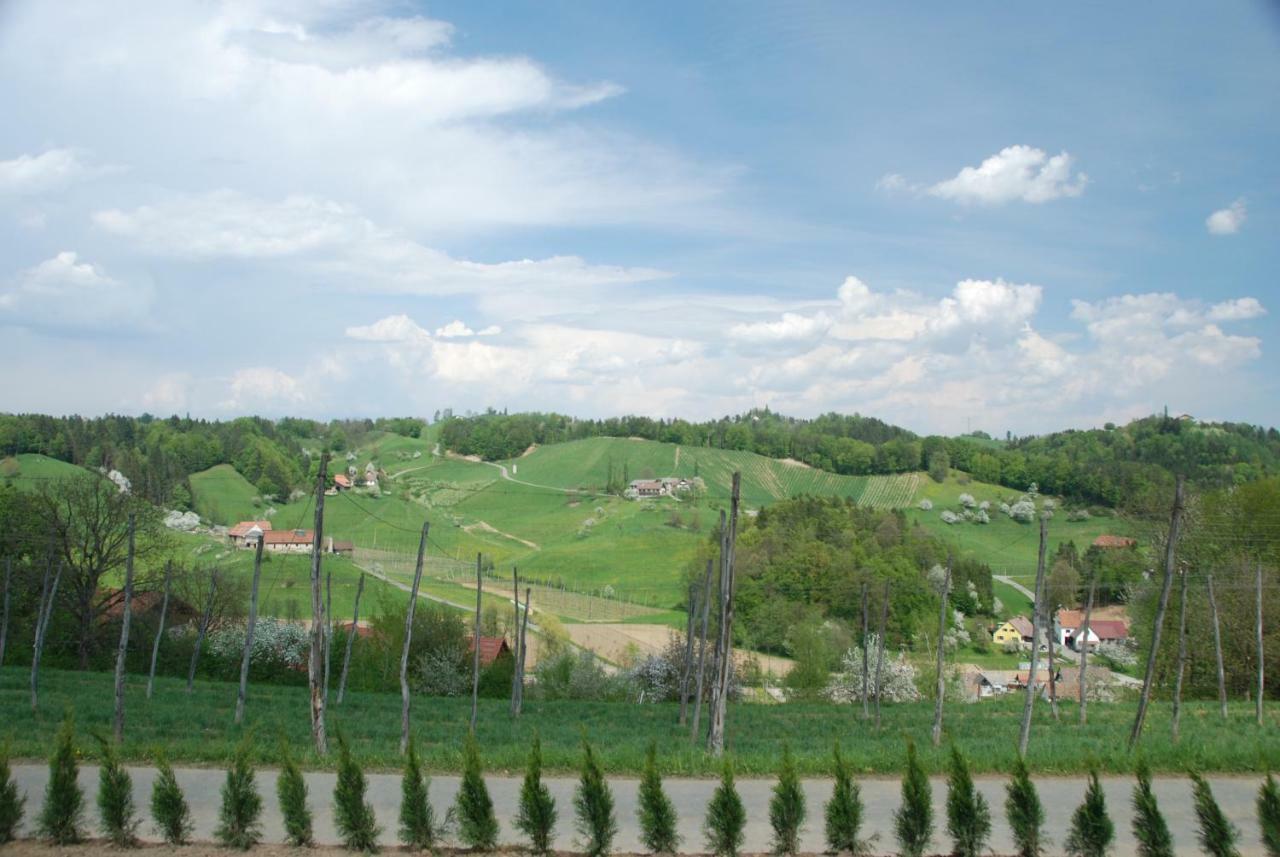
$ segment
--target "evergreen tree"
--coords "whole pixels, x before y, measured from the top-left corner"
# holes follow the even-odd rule
[[[676,830],[677,817],[674,805],[664,791],[656,760],[656,741],[651,741],[647,752],[639,788],[639,819],[643,842],[650,851],[657,853],[674,854],[679,847],[680,838]]]
[[[955,856],[960,857],[975,857],[982,852],[990,835],[991,827],[990,811],[986,799],[976,790],[966,760],[953,743],[949,771],[947,805],[948,831],[953,841]]]
[[[416,850],[433,850],[440,835],[429,798],[429,778],[423,771],[412,736],[408,742],[401,786],[402,797],[399,820],[399,839],[406,847]]]
[[[1263,843],[1269,857],[1280,857],[1280,788],[1272,774],[1268,773],[1266,780],[1260,788],[1256,803],[1258,822]]]
[[[744,839],[745,809],[735,786],[732,765],[727,756],[723,760],[720,782],[709,803],[704,828],[707,845],[717,857],[736,857]]]
[[[574,802],[578,832],[584,837],[584,843],[588,857],[602,857],[609,854],[617,829],[612,792],[605,779],[590,744],[583,739],[583,757],[579,785],[575,793]]]
[[[20,792],[12,774],[8,743],[0,751],[0,845],[13,841],[24,814],[25,798]]]
[[[216,839],[223,847],[247,851],[261,840],[260,816],[262,809],[262,799],[256,787],[255,777],[250,758],[250,736],[246,735],[235,750],[232,762],[221,790],[221,804],[218,824],[213,832]]]
[[[799,851],[799,838],[806,814],[805,798],[800,784],[793,757],[788,746],[784,744],[783,755],[778,780],[774,787],[769,806],[770,823],[774,833],[773,848],[775,854],[794,855]]]
[[[1073,857],[1105,857],[1114,840],[1114,825],[1107,811],[1104,795],[1096,769],[1090,769],[1084,802],[1074,811],[1069,833],[1064,845],[1066,852]]]
[[[1018,857],[1040,857],[1048,843],[1043,831],[1045,813],[1023,758],[1019,756],[1014,765],[1012,778],[1006,789],[1006,815],[1012,834]]]
[[[310,847],[313,843],[313,823],[312,814],[307,804],[308,790],[304,777],[290,751],[287,743],[281,740],[282,767],[277,782],[277,796],[285,828],[286,840],[289,844],[299,847]]]
[[[1236,845],[1240,835],[1238,830],[1225,815],[1216,800],[1208,783],[1198,772],[1192,771],[1190,775],[1193,787],[1194,805],[1199,827],[1198,839],[1205,853],[1214,857],[1240,857]]]
[[[1151,771],[1145,759],[1139,759],[1135,770],[1136,782],[1132,798],[1133,812],[1132,829],[1138,844],[1137,850],[1139,857],[1174,857],[1175,853],[1171,834],[1159,807],[1151,786]]]
[[[496,846],[499,829],[492,802],[483,778],[481,761],[474,735],[468,734],[464,742],[462,776],[455,802],[455,809],[458,822],[459,837],[465,845],[478,850],[493,850]]]
[[[518,812],[515,822],[517,828],[529,838],[534,852],[540,855],[550,854],[557,817],[556,803],[541,778],[542,757],[539,737],[535,734],[533,739],[525,773],[521,788]]]
[[[152,817],[157,831],[168,845],[181,845],[187,841],[192,831],[192,824],[189,806],[168,760],[162,756],[157,761],[158,774],[153,784],[150,805]]]
[[[45,800],[37,820],[37,830],[39,835],[58,845],[75,844],[83,839],[82,823],[84,796],[78,784],[78,767],[74,744],[74,716],[69,710],[60,727],[55,740],[55,748],[49,760],[50,774],[45,793]]]
[[[136,831],[139,823],[133,802],[131,777],[123,766],[112,742],[101,735],[95,735],[101,754],[97,803],[102,828],[113,845],[119,848],[129,848],[137,845]]]
[[[913,741],[907,740],[907,765],[901,786],[902,802],[894,817],[896,834],[903,857],[921,857],[931,841],[933,826],[933,815],[929,779],[919,759]]]
[[[833,852],[846,852],[856,857],[861,857],[869,852],[869,842],[860,839],[859,835],[863,819],[864,809],[858,784],[853,781],[852,772],[847,762],[843,758],[837,741],[833,749],[834,767],[834,787],[832,796],[825,808],[825,833],[829,850]]]
[[[378,849],[377,839],[380,832],[372,806],[366,800],[366,781],[362,771],[351,755],[350,748],[341,732],[336,735],[338,749],[337,776],[334,793],[334,822],[347,850],[375,853]]]

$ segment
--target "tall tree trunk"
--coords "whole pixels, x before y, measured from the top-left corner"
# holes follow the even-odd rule
[[[1057,669],[1055,661],[1056,631],[1056,624],[1053,605],[1048,603],[1047,582],[1045,596],[1042,600],[1042,607],[1046,614],[1042,617],[1044,626],[1047,630],[1046,636],[1048,672],[1048,691],[1051,714],[1055,722],[1060,720],[1056,691],[1056,673]]]
[[[124,738],[125,716],[124,689],[127,649],[131,623],[136,529],[134,514],[130,513],[128,517],[127,549],[122,611],[122,625],[115,668],[114,689],[113,737],[117,744],[122,744]]]
[[[1257,653],[1256,712],[1256,722],[1260,728],[1264,723],[1265,662],[1265,654],[1263,624],[1263,575],[1262,564],[1259,560],[1256,566],[1255,603],[1256,605],[1255,616],[1256,645]]]
[[[945,635],[949,603],[948,602],[952,571],[952,560],[949,555],[940,598],[941,602],[937,646],[935,685],[935,706],[932,730],[932,742],[935,747],[940,745],[942,735],[944,700],[945,702],[945,679],[944,675]]]
[[[327,755],[326,712],[325,707],[326,695],[324,665],[327,635],[326,631],[327,613],[321,590],[324,500],[327,477],[328,454],[324,453],[321,458],[316,483],[315,512],[310,574],[312,617],[308,671],[310,703],[310,722],[312,738],[316,753],[321,756]]]
[[[354,599],[352,624],[347,636],[344,655],[337,696],[337,705],[343,705],[345,690],[354,641],[358,633],[359,610],[361,598],[365,584],[366,575],[362,572],[358,578],[357,591]]]
[[[520,679],[518,668],[520,657],[520,638],[521,616],[520,606],[518,569],[513,566],[513,586],[514,624],[512,634],[513,672],[512,679],[510,705],[510,714],[514,717],[518,712],[518,686]]]
[[[52,571],[52,554],[50,554],[43,579],[40,601],[38,605],[36,627],[33,637],[33,656],[30,683],[32,712],[36,713],[38,709],[38,675],[43,646],[44,628],[48,620],[49,611],[48,607],[52,605],[54,592],[50,591]],[[58,575],[61,575],[62,566],[60,561]]]
[[[482,555],[477,552],[476,563],[476,604],[473,629],[473,682],[471,703],[470,732],[474,736],[478,715],[478,692],[480,669],[481,626],[482,594]]]
[[[153,695],[154,681],[159,651],[164,632],[171,589],[171,582],[173,567],[173,562],[166,562],[163,589],[162,606],[157,631],[154,639],[145,698],[151,699]]]
[[[697,673],[695,683],[694,706],[691,729],[691,739],[696,741],[699,731],[699,725],[703,700],[709,618],[710,610],[713,561],[708,559],[706,565],[704,588],[700,607],[701,611]],[[725,527],[723,511],[721,517],[721,530]]]
[[[429,522],[425,520],[421,532],[409,602],[406,614],[405,636],[400,663],[400,682],[402,698],[402,715],[400,751],[402,755],[407,752],[410,732],[410,690],[408,680],[408,662],[411,648],[414,618],[419,595],[419,589],[423,572],[425,553],[429,536]]]
[[[1208,597],[1211,610],[1214,638],[1217,683],[1221,718],[1225,721],[1228,717],[1227,696],[1219,616],[1213,583],[1213,575],[1209,574],[1207,578],[1207,585]]]
[[[262,559],[265,538],[259,538],[256,544],[249,611],[246,628],[234,721],[238,726],[243,719],[252,650],[256,627],[258,600]]]
[[[732,629],[734,613],[735,579],[735,552],[740,500],[741,473],[735,470],[732,479],[730,516],[726,560],[724,564],[727,575],[727,582],[721,588],[725,596],[721,609],[720,648],[721,659],[718,665],[715,702],[712,712],[708,743],[710,751],[717,757],[723,755],[727,712],[727,700],[730,688],[730,680],[734,668],[732,652]]]
[[[869,620],[868,583],[864,580],[861,589],[861,617],[862,665],[862,693],[863,719],[868,720],[870,716],[869,662],[868,640]]]
[[[1036,579],[1033,595],[1031,654],[1030,660],[1019,739],[1019,755],[1025,757],[1028,750],[1035,695],[1035,680],[1038,669],[1038,660],[1041,604],[1043,597],[1047,544],[1047,521],[1041,516],[1039,527],[1039,542]]]
[[[1128,742],[1131,751],[1136,746],[1141,736],[1154,682],[1159,645],[1172,587],[1178,537],[1184,500],[1184,479],[1180,474],[1177,479],[1169,529],[1165,550],[1163,582],[1153,627],[1143,683],[1134,722]]]
[[[1087,721],[1087,706],[1088,702],[1087,683],[1087,666],[1090,646],[1088,640],[1091,629],[1091,615],[1094,603],[1096,590],[1096,578],[1091,571],[1084,620],[1079,634],[1080,645],[1079,694],[1079,722],[1082,727]]]
[[[0,621],[0,666],[3,666],[7,643],[7,636],[10,614],[10,600],[12,569],[12,557],[7,557],[4,579],[3,600],[3,615]]]
[[[696,582],[691,580],[687,591],[687,613],[685,651],[679,695],[680,703],[678,722],[679,726],[683,728],[687,721],[689,683],[692,672],[694,621],[696,606]]]
[[[890,581],[886,580],[878,630],[877,651],[877,661],[875,687],[875,726],[878,731],[881,726],[881,703],[883,695],[883,677],[885,654],[885,639],[890,603],[891,586]]]
[[[186,689],[188,693],[192,692],[194,680],[202,647],[212,616],[218,583],[216,568],[211,569],[209,594],[205,609],[200,623],[189,666],[188,680]]]
[[[1186,636],[1188,575],[1184,567],[1181,572],[1178,649],[1174,692],[1171,717],[1171,734],[1174,745],[1179,742],[1180,734],[1181,698],[1187,653]]]
[[[520,643],[519,656],[516,662],[517,681],[515,714],[517,718],[522,712],[524,681],[525,677],[525,666],[527,658],[527,630],[529,619],[531,595],[531,587],[527,586],[523,612],[523,618],[520,624]]]
[[[324,655],[324,705],[328,707],[331,682],[331,652],[334,630],[332,604],[332,570],[328,569],[325,575],[325,609],[326,617]]]

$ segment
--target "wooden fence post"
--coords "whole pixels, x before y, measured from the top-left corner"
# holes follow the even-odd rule
[[[863,713],[863,719],[868,720],[870,716],[869,657],[869,642],[868,637],[869,627],[869,603],[868,599],[869,589],[868,582],[864,580],[861,587],[861,619],[862,677],[861,690]]]
[[[877,648],[877,661],[875,691],[875,726],[878,731],[881,726],[881,702],[883,694],[883,679],[885,648],[885,638],[887,631],[887,621],[889,612],[891,588],[890,580],[886,580],[884,590],[884,597],[879,625]]]
[[[262,558],[265,538],[261,537],[256,542],[249,611],[246,627],[234,721],[238,725],[242,722],[247,691],[247,687],[256,622]]]
[[[1255,601],[1256,605],[1255,622],[1257,657],[1256,714],[1256,721],[1259,728],[1264,725],[1265,660],[1263,624],[1263,573],[1261,560],[1256,565]]]
[[[708,559],[706,565],[703,596],[701,602],[701,626],[694,699],[694,706],[691,729],[691,740],[697,740],[703,697],[711,592],[713,561]],[[725,514],[721,512],[721,526],[723,531]]]
[[[316,483],[315,512],[310,572],[312,616],[308,670],[310,705],[310,725],[315,752],[321,756],[327,755],[326,715],[325,710],[324,663],[327,614],[321,590],[324,500],[327,477],[328,453],[321,456]]]
[[[741,473],[735,470],[732,479],[730,517],[724,566],[727,580],[722,582],[721,589],[724,599],[721,605],[718,649],[720,657],[718,665],[708,741],[708,748],[717,758],[723,754],[727,711],[727,699],[730,688],[730,680],[734,668],[732,649],[732,629],[734,610],[736,537],[740,504]]]
[[[33,657],[30,684],[31,688],[32,710],[35,714],[38,709],[38,675],[47,627],[51,617],[52,608],[64,564],[59,560],[58,570],[50,585],[50,573],[52,569],[52,554],[50,554],[43,581],[41,598],[37,615],[37,625],[33,640]]]
[[[332,605],[332,569],[327,569],[325,576],[325,611],[326,615],[324,655],[324,700],[326,708],[328,707],[331,679],[331,652],[334,629]]]
[[[146,698],[151,700],[153,693],[154,681],[159,651],[167,616],[167,609],[170,597],[173,562],[166,562],[163,590],[162,605],[159,622],[152,649],[146,693]]]
[[[10,599],[12,568],[12,556],[6,558],[6,563],[3,588],[3,616],[0,622],[0,666],[3,665],[7,644],[7,636],[10,614]]]
[[[1216,672],[1221,718],[1225,721],[1228,717],[1228,709],[1219,615],[1213,583],[1213,576],[1211,572],[1207,577],[1207,583],[1208,599],[1210,604],[1214,636]]]
[[[1035,587],[1033,596],[1031,653],[1019,740],[1019,755],[1025,757],[1028,748],[1035,693],[1035,678],[1038,670],[1039,624],[1043,595],[1047,545],[1047,520],[1040,517],[1039,544]]]
[[[359,577],[353,608],[353,618],[351,627],[347,636],[337,698],[337,705],[343,705],[345,690],[352,651],[355,638],[358,634],[359,608],[361,598],[365,584],[366,575],[362,572]]]
[[[122,744],[124,738],[125,716],[124,693],[126,658],[131,621],[134,569],[136,523],[134,514],[130,513],[128,517],[127,549],[122,611],[122,625],[115,668],[114,690],[113,736],[116,744]]]
[[[943,584],[940,596],[941,602],[937,646],[935,698],[935,707],[932,731],[932,742],[935,747],[940,745],[942,735],[943,713],[945,694],[944,662],[945,646],[945,635],[949,605],[948,601],[952,571],[952,559],[949,555]]]
[[[1181,582],[1180,589],[1179,632],[1174,694],[1172,703],[1171,722],[1171,731],[1172,743],[1177,744],[1180,738],[1181,698],[1187,653],[1186,646],[1187,591],[1187,571],[1184,566],[1180,571]]]
[[[209,594],[205,609],[200,623],[189,666],[188,680],[186,689],[188,693],[192,693],[194,680],[202,647],[212,616],[218,583],[216,567],[211,569]]]
[[[470,723],[469,727],[470,733],[474,736],[478,713],[478,693],[480,666],[480,643],[482,596],[482,555],[477,552],[476,563],[476,603],[473,632],[473,680]]]
[[[525,674],[525,666],[527,658],[527,628],[529,619],[531,596],[531,587],[526,587],[526,596],[523,611],[523,619],[520,625],[520,639],[519,656],[516,662],[517,686],[515,713],[517,717],[522,713],[523,693]]]
[[[696,607],[696,582],[691,580],[688,587],[686,603],[687,620],[686,629],[685,654],[679,693],[680,703],[678,722],[680,727],[685,727],[687,720],[688,698],[689,683],[692,672],[692,665],[694,622]]]
[[[512,632],[513,675],[511,688],[510,713],[514,718],[518,713],[518,686],[520,679],[518,668],[520,657],[520,628],[521,618],[519,592],[518,568],[513,565],[513,586],[514,624]]]
[[[400,664],[400,681],[402,697],[402,714],[400,751],[402,755],[407,752],[410,730],[410,692],[407,674],[415,612],[423,570],[425,554],[429,535],[429,521],[424,521],[421,533],[406,619],[405,635]]]
[[[1088,702],[1087,685],[1087,666],[1090,646],[1088,640],[1091,622],[1091,615],[1095,599],[1096,585],[1096,577],[1091,571],[1084,618],[1079,637],[1080,658],[1079,679],[1079,723],[1082,727],[1087,721],[1087,706]]]

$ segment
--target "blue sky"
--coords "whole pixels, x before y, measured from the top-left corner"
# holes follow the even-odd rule
[[[1272,425],[1280,423],[1276,374],[1280,93],[1280,8],[1275,4],[1094,4],[1013,10],[1002,5],[442,3],[284,0],[273,2],[0,5],[0,325],[0,406],[10,410],[350,416],[493,407],[704,418],[762,405],[797,415],[859,410],[924,431],[1037,432],[1125,419],[1160,409]]]

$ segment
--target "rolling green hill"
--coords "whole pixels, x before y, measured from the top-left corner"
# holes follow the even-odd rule
[[[35,489],[43,482],[82,474],[89,472],[75,465],[35,453],[26,453],[0,459],[0,480],[24,489]]]

